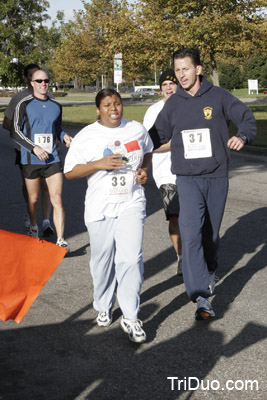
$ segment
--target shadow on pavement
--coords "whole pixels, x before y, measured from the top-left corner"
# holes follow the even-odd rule
[[[178,399],[185,389],[184,384],[177,390],[177,381],[174,381],[175,391],[171,391],[171,381],[166,377],[178,377],[183,380],[189,377],[195,377],[202,381],[222,357],[231,358],[237,353],[267,337],[267,328],[258,324],[248,323],[234,339],[226,344],[222,333],[211,329],[209,324],[198,324],[172,338],[144,349],[140,346],[130,342],[116,321],[110,328],[99,328],[97,332],[91,332],[95,323],[92,319],[76,320],[75,316],[62,323],[10,330],[0,332],[1,369],[0,382],[0,397],[4,400],[25,400],[36,399],[40,400],[73,399],[107,400],[128,399],[157,400]],[[159,320],[152,319],[149,324],[148,342],[155,336]],[[174,308],[179,304],[173,304]]]

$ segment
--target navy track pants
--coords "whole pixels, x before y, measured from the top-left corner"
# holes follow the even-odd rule
[[[212,178],[206,178],[190,176],[178,176],[176,181],[180,207],[179,221],[182,243],[183,271],[183,277],[187,293],[191,300],[195,302],[198,295],[206,298],[210,296],[209,285],[209,272],[214,272],[217,267],[217,257],[219,242],[219,232],[224,211],[228,190],[228,177]]]

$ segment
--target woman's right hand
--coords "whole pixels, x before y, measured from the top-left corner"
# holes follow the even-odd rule
[[[109,170],[120,169],[126,162],[123,160],[122,159],[123,155],[119,154],[112,154],[104,157],[98,161],[99,165],[99,169],[104,170]]]
[[[39,161],[44,161],[48,159],[49,157],[48,153],[43,149],[40,146],[36,145],[33,149],[33,153],[41,160]]]

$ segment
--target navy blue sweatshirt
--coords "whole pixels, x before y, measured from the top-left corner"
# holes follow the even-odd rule
[[[229,122],[231,121],[237,126],[238,130],[237,136],[244,135],[247,137],[247,143],[251,143],[256,135],[256,122],[252,112],[248,107],[226,90],[215,86],[203,77],[201,77],[202,82],[200,88],[196,94],[192,96],[182,89],[179,84],[177,92],[168,99],[163,109],[159,114],[155,123],[150,132],[156,149],[161,144],[167,143],[171,138],[171,156],[172,166],[171,170],[173,174],[187,176],[218,177],[224,177],[228,175],[228,168],[230,151],[227,146],[227,142],[229,138]],[[203,147],[200,142],[196,148],[200,152],[192,157],[190,141],[201,140],[202,134],[207,138],[210,148],[210,154],[201,151]]]

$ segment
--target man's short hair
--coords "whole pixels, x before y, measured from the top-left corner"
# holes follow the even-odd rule
[[[28,73],[28,71],[32,69],[36,69],[40,70],[40,68],[38,64],[32,63],[27,65],[24,68],[24,76],[27,77]]]
[[[201,61],[200,60],[200,55],[198,50],[193,48],[181,48],[173,53],[173,63],[175,59],[181,59],[186,57],[190,57],[194,66],[201,65],[202,65]]]

